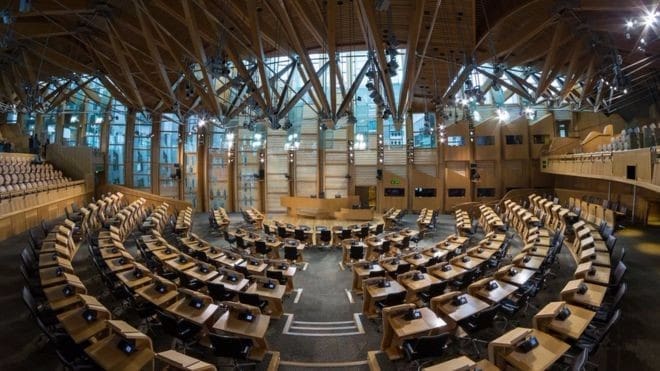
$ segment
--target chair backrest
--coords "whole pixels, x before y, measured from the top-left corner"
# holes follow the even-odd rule
[[[32,294],[32,293],[27,286],[23,286],[22,293],[22,297],[23,301],[33,317],[38,319],[38,305]]]
[[[360,237],[362,238],[366,238],[368,236],[369,232],[369,227],[368,225],[366,226],[361,227],[360,233]]]
[[[613,315],[608,322],[604,329],[601,332],[600,331],[596,340],[596,345],[591,351],[592,355],[593,353],[594,355],[597,350],[598,346],[607,336],[613,326],[617,323],[620,318],[621,313],[621,309],[617,309]]]
[[[496,304],[482,311],[475,315],[474,326],[475,324],[474,332],[484,328],[491,327],[493,323],[493,320],[499,309],[499,304]]]
[[[171,336],[175,337],[179,336],[178,324],[179,322],[176,317],[172,316],[172,315],[161,310],[156,310],[157,315],[160,322],[162,326],[164,332]]]
[[[242,236],[236,236],[236,243],[239,248],[246,248],[244,240]]]
[[[35,269],[36,264],[27,248],[24,248],[21,252],[20,256],[22,264],[27,268],[31,269]]]
[[[619,287],[612,302],[612,303],[611,307],[614,309],[618,309],[623,298],[624,297],[627,290],[627,283],[623,282]]]
[[[265,241],[261,240],[256,240],[255,243],[255,249],[257,253],[262,254],[263,254],[267,253],[267,246]]]
[[[429,287],[429,290],[428,290],[430,297],[435,297],[444,294],[444,292],[448,285],[448,281],[442,281],[431,284]]]
[[[223,335],[215,333],[209,333],[209,339],[212,345],[213,353],[216,357],[222,357],[236,359],[246,359],[252,345],[252,340],[229,335]]]
[[[351,238],[352,237],[351,233],[353,232],[349,229],[342,229],[341,235],[340,237],[342,240]]]
[[[383,270],[379,270],[381,271],[370,271],[369,274],[369,278],[380,277],[384,277],[386,276],[386,272]]]
[[[383,233],[384,229],[384,224],[381,223],[376,225],[375,234],[377,234],[378,235]]]
[[[400,245],[402,249],[408,248],[410,244],[410,236],[405,236],[402,241]]]
[[[411,270],[411,265],[408,263],[400,263],[397,267],[396,273],[397,275],[405,273]]]
[[[269,278],[271,278],[279,281],[283,280],[283,272],[281,271],[273,271],[267,270],[266,272],[266,276]]]
[[[298,253],[297,246],[286,246],[285,245],[284,250],[285,259],[290,260],[296,260],[298,257]]]
[[[570,367],[571,371],[581,371],[585,370],[585,366],[587,362],[589,351],[588,353],[588,349],[584,349],[579,355],[574,358],[572,363]]]
[[[351,245],[350,250],[350,258],[353,259],[359,260],[363,258],[364,254],[364,249],[362,245]]]
[[[614,288],[619,286],[624,275],[627,269],[626,265],[622,262],[624,261],[619,261],[619,262],[614,271],[611,284]]]
[[[381,249],[386,252],[389,251],[391,245],[391,241],[389,240],[383,240],[382,243]]]
[[[265,234],[270,235],[271,233],[270,226],[266,224],[263,224],[263,229]]]
[[[303,229],[297,228],[294,231],[294,238],[300,241],[304,241],[306,239],[305,232]]]
[[[248,293],[244,292],[240,292],[238,293],[239,297],[239,301],[244,304],[253,305],[251,306],[259,307],[260,301],[260,297],[256,294]]]
[[[323,242],[327,242],[331,241],[332,237],[331,230],[327,229],[322,229],[320,235],[320,240]]]
[[[404,303],[406,298],[407,293],[408,292],[404,291],[403,292],[393,293],[387,295],[385,300],[384,301],[385,306],[389,307],[390,306],[394,306],[399,305]]]
[[[277,233],[279,237],[284,238],[287,236],[287,232],[285,227],[283,226],[278,226],[277,229]]]
[[[623,261],[624,257],[625,257],[626,251],[625,247],[620,247],[620,245],[616,251],[612,250],[611,255],[612,256],[611,263],[612,266],[618,266],[618,263]]]
[[[443,334],[434,335],[422,336],[416,339],[414,347],[415,352],[424,358],[432,356],[438,356],[442,355],[446,345],[452,335],[448,332]]]
[[[220,301],[225,300],[224,295],[225,297],[226,290],[223,284],[219,283],[215,283],[207,282],[206,285],[207,288],[210,296],[215,300]]]

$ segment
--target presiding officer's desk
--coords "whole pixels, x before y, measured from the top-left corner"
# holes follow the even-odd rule
[[[288,215],[294,217],[303,216],[331,218],[334,216],[334,212],[339,211],[343,208],[350,208],[354,205],[360,203],[359,196],[353,196],[338,198],[319,198],[303,197],[283,196],[280,200],[281,206],[286,207]]]

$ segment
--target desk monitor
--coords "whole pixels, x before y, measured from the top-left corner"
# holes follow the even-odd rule
[[[463,256],[461,259],[462,262],[466,263],[470,261],[470,257],[468,256]]]
[[[409,321],[421,318],[422,316],[421,312],[418,310],[413,308],[406,312],[405,319]]]
[[[158,280],[158,281],[155,282],[155,286],[154,287],[157,292],[162,294],[163,293],[167,292],[167,286],[162,282]]]
[[[580,283],[580,284],[577,289],[577,293],[581,295],[585,294],[588,290],[588,286],[584,283]]]
[[[97,318],[97,312],[94,310],[87,308],[89,309],[85,309],[82,313],[82,318],[87,322],[92,322],[96,320]]]
[[[232,274],[228,274],[227,276],[227,280],[231,282],[235,282],[239,279],[238,278],[236,275]]]
[[[283,263],[279,264],[278,268],[281,270],[286,270],[288,269],[288,265],[286,263]]]
[[[441,270],[444,272],[447,272],[453,269],[451,265],[449,264],[445,264],[447,265],[442,266]]]
[[[498,283],[494,280],[490,280],[485,286],[485,288],[489,291],[491,291],[496,289],[499,287]]]
[[[523,258],[523,262],[526,263],[530,261],[531,261],[531,256],[527,255]]]
[[[430,250],[432,252],[434,253],[439,251],[438,250],[436,247],[431,247]]]
[[[262,286],[267,289],[273,289],[277,286],[273,282],[269,280],[270,281],[264,282]]]
[[[180,255],[178,258],[178,262],[182,264],[187,263],[188,260],[187,259],[185,256],[186,255]]]
[[[196,309],[201,309],[204,305],[204,303],[202,299],[198,297],[192,297],[189,302],[188,305]]]
[[[238,319],[248,322],[253,322],[255,317],[250,311],[240,311],[238,315]]]
[[[259,266],[260,264],[260,262],[259,261],[255,259],[251,259],[250,262],[251,265],[255,266]]]
[[[416,281],[424,280],[424,274],[420,272],[414,273],[413,280]]]
[[[460,306],[465,304],[467,303],[467,299],[466,297],[462,295],[459,295],[452,298],[452,305],[456,306]]]
[[[594,276],[597,272],[596,268],[592,266],[588,271],[587,275],[588,274],[590,276]]]
[[[204,264],[200,263],[198,266],[200,272],[204,273],[205,274],[209,272],[209,268]]]
[[[62,290],[63,294],[67,297],[72,296],[75,292],[75,291],[72,286],[67,284],[67,285],[64,286]]]
[[[128,355],[129,355],[137,351],[137,348],[134,339],[127,339],[123,338],[118,342],[117,346],[122,352]]]
[[[55,270],[55,275],[58,276],[62,276],[63,272],[63,268],[59,267],[58,266]]]
[[[136,267],[135,267],[133,271],[133,276],[136,278],[140,278],[144,275],[143,274],[142,270]]]
[[[518,270],[514,268],[510,268],[508,271],[508,275],[511,276],[515,276],[518,272]]]
[[[385,280],[381,280],[378,285],[381,289],[382,288],[390,287],[391,284],[390,283],[388,280],[384,279]]]
[[[527,353],[538,346],[539,344],[538,339],[534,336],[529,336],[517,344],[516,345],[516,350],[522,353]]]
[[[556,314],[555,319],[559,320],[560,321],[565,321],[571,314],[571,312],[569,308],[565,306]]]
[[[415,253],[413,256],[414,259],[421,259],[422,255],[419,253]]]

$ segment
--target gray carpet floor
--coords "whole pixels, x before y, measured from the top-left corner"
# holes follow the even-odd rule
[[[631,226],[617,233],[618,243],[626,247],[628,252],[625,259],[628,269],[625,279],[629,285],[629,292],[624,300],[622,320],[613,330],[605,343],[591,360],[599,364],[601,370],[647,370],[658,369],[660,364],[660,296],[657,288],[660,281],[660,229],[642,228]],[[0,336],[0,370],[53,370],[60,366],[53,350],[41,340],[38,329],[29,316],[19,294],[23,281],[18,268],[20,250],[27,245],[27,235],[23,234],[0,242],[0,268],[4,279],[0,281],[0,322],[3,326]],[[294,303],[296,292],[286,298],[284,303],[285,313],[293,315],[292,320],[307,323],[295,325],[313,327],[324,326],[318,322],[348,322],[344,326],[350,327],[356,313],[361,313],[362,298],[354,296],[355,303],[351,304],[345,291],[351,288],[352,274],[349,269],[341,271],[338,264],[341,259],[340,249],[320,250],[311,249],[305,252],[305,259],[309,264],[306,270],[297,272],[294,280],[296,288],[303,288],[298,302]],[[379,349],[380,335],[376,324],[359,316],[364,333],[358,335],[314,337],[282,334],[289,318],[288,314],[281,319],[272,321],[266,337],[271,348],[280,352],[282,361],[281,370],[298,370],[310,368],[304,363],[343,362],[358,362],[339,369],[354,370],[366,370],[367,351]],[[574,271],[575,263],[565,250],[559,257],[559,264],[554,270],[557,276],[548,282],[548,286],[535,298],[534,303],[539,306],[559,298],[559,292]],[[74,260],[74,268],[92,295],[98,295],[106,306],[112,308],[117,304],[110,298],[101,296],[103,289],[89,258],[85,247],[81,247]],[[435,243],[453,232],[454,221],[452,215],[439,217],[438,231],[421,242],[420,247]],[[205,214],[197,214],[195,218],[194,231],[216,245],[225,245],[224,240],[210,234]],[[155,330],[154,346],[158,352],[171,347],[171,339]],[[383,360],[382,369],[403,369],[406,365],[402,362],[393,363]],[[120,317],[131,323],[137,324],[137,316],[126,310]],[[519,318],[521,326],[531,326],[532,310],[528,316]],[[510,253],[515,255],[522,243],[514,237]],[[488,340],[499,335],[494,329],[481,335]],[[408,215],[403,219],[406,224],[414,226],[415,215]],[[125,245],[135,253],[134,242],[129,240]],[[232,216],[233,222],[239,222],[237,214]],[[208,354],[197,354],[209,360]]]

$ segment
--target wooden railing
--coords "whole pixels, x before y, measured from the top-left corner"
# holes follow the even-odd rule
[[[655,148],[643,148],[623,151],[594,152],[590,153],[547,156],[541,158],[541,171],[554,174],[592,178],[619,182],[639,186],[660,193],[660,152]]]

